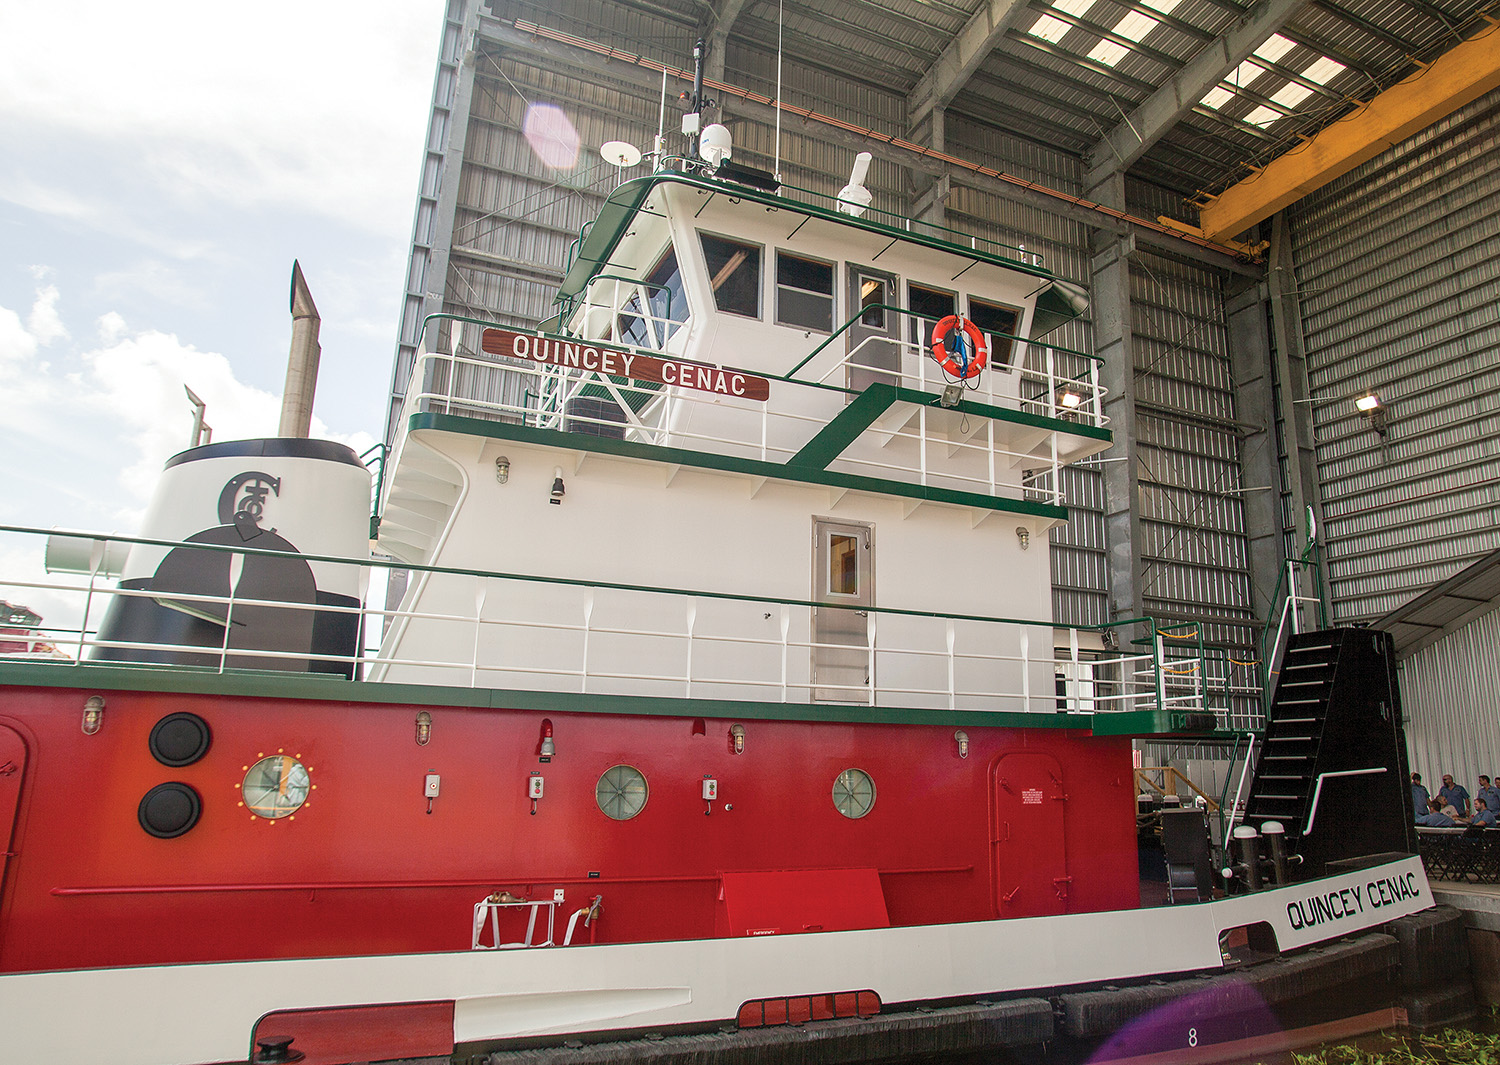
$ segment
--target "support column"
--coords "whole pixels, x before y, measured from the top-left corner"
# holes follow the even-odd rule
[[[1292,548],[1299,557],[1307,542],[1306,516],[1309,506],[1320,528],[1324,521],[1316,456],[1313,412],[1309,394],[1301,323],[1302,319],[1285,213],[1279,211],[1272,219],[1268,280],[1275,359],[1286,459],[1284,481],[1294,534]],[[1331,591],[1325,569],[1319,591],[1331,608]]]
[[[933,176],[914,170],[912,174],[914,193],[909,214],[916,220],[939,226],[946,226],[945,203],[952,190],[951,177],[947,174]],[[945,109],[933,108],[924,121],[927,136],[923,139],[917,130],[912,130],[911,141],[918,143],[925,139],[934,151],[945,152]]]
[[[1104,407],[1115,443],[1104,456],[1105,522],[1110,613],[1114,621],[1144,615],[1141,557],[1142,540],[1139,501],[1139,464],[1136,449],[1135,363],[1130,303],[1130,257],[1134,252],[1134,239],[1098,230],[1091,236],[1090,279],[1090,313],[1094,334],[1094,353],[1104,361],[1101,380],[1107,390]],[[1086,194],[1094,201],[1124,209],[1124,175],[1114,174]]]
[[[1269,329],[1267,319],[1269,291],[1265,284],[1232,277],[1224,297],[1230,359],[1235,391],[1236,421],[1248,427],[1239,440],[1240,479],[1248,545],[1252,609],[1256,618],[1267,621],[1274,606],[1272,600],[1285,554],[1284,526],[1280,510],[1281,484],[1276,432]]]

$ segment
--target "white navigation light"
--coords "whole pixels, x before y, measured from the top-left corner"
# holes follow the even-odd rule
[[[732,158],[732,137],[728,128],[721,124],[715,122],[703,129],[700,139],[699,148],[699,155],[712,166],[718,166],[720,162]]]
[[[871,153],[861,152],[856,156],[849,183],[838,194],[838,210],[852,217],[861,217],[872,201],[872,195],[863,183],[872,159]]]

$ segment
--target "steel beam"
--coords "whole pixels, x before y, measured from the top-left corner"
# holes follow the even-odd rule
[[[1252,53],[1268,36],[1283,25],[1307,0],[1262,0],[1244,19],[1208,45],[1103,138],[1087,155],[1088,186],[1096,185],[1109,170],[1125,170],[1150,149],[1153,144],[1199,103],[1203,96]]]
[[[1202,232],[1212,241],[1233,237],[1500,85],[1500,48],[1495,47],[1494,29],[1487,25],[1480,35],[1455,46],[1425,68],[1377,96],[1362,109],[1323,129],[1296,152],[1278,157],[1251,178],[1231,187],[1201,210]]]
[[[1270,294],[1265,284],[1240,285],[1238,293],[1226,292],[1225,305],[1228,346],[1235,393],[1236,419],[1253,427],[1239,438],[1240,474],[1242,484],[1276,486],[1273,490],[1241,492],[1246,529],[1250,583],[1250,606],[1256,618],[1269,619],[1285,546],[1280,510],[1279,451],[1275,424],[1270,345],[1266,304]]]
[[[707,41],[707,55],[704,74],[710,79],[720,81],[724,80],[727,39],[734,23],[745,5],[746,0],[722,0],[714,8],[712,17],[702,33]]]
[[[1028,10],[1027,0],[982,0],[979,9],[932,64],[908,96],[908,128],[914,128],[934,110],[946,107],[984,61],[1020,15]]]

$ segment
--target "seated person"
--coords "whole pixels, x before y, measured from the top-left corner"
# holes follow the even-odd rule
[[[1439,789],[1437,796],[1445,806],[1454,806],[1458,816],[1468,816],[1470,797],[1468,792],[1461,784],[1456,784],[1450,772],[1442,775],[1443,786]]]
[[[1497,811],[1489,809],[1488,800],[1483,797],[1475,797],[1475,812],[1469,823],[1473,825],[1481,825],[1487,828],[1492,827],[1497,827]]]
[[[1415,822],[1418,826],[1433,827],[1457,827],[1457,822],[1450,816],[1442,812],[1441,799],[1431,799],[1428,804],[1428,813],[1416,817]]]

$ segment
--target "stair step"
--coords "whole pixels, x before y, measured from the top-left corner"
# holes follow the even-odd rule
[[[1306,775],[1296,774],[1263,774],[1258,778],[1263,781],[1276,780],[1305,780],[1309,778]]]
[[[1312,758],[1308,755],[1268,755],[1263,756],[1263,761],[1288,761],[1311,762]]]
[[[1303,724],[1315,723],[1323,719],[1316,717],[1281,717],[1273,720],[1270,724],[1275,725]]]
[[[1297,801],[1301,799],[1302,795],[1290,794],[1279,794],[1262,793],[1254,795],[1255,799],[1265,801]]]
[[[1315,738],[1310,736],[1302,736],[1273,736],[1267,738],[1267,742],[1313,742]]]

